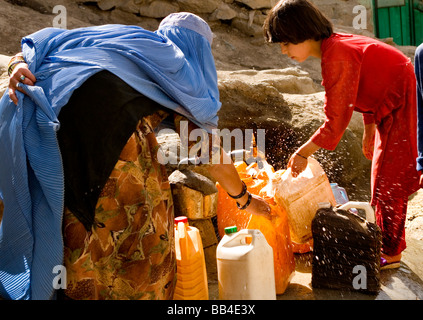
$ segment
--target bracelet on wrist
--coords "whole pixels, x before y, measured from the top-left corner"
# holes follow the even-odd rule
[[[307,160],[308,158],[304,156],[297,152],[295,152],[295,154],[302,158]]]
[[[8,76],[10,77],[13,71],[17,64],[22,63],[27,63],[23,60],[16,60],[12,62],[11,62],[8,67]]]
[[[232,195],[228,193],[229,196],[234,199],[238,199],[244,196],[247,192],[247,187],[244,181],[242,181],[243,187],[243,188],[240,194],[235,196]]]
[[[243,210],[244,210],[250,205],[252,198],[252,197],[251,193],[247,191],[248,195],[248,199],[246,203],[242,206],[237,202],[236,202],[238,209]]]

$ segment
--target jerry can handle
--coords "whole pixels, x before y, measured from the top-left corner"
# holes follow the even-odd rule
[[[348,196],[346,191],[345,188],[341,187],[339,187],[340,192],[342,195],[344,199],[348,201]]]
[[[257,231],[261,233],[259,230],[253,229],[243,229],[235,233],[228,235],[230,239],[226,244],[225,246],[230,247],[242,245],[255,245]]]
[[[351,201],[344,204],[337,208],[344,210],[353,209],[351,208],[359,209],[363,209],[365,212],[366,216],[366,220],[371,223],[375,223],[375,216],[374,211],[370,204],[366,202],[357,202]]]

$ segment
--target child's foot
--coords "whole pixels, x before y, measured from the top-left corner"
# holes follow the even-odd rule
[[[403,255],[399,254],[394,256],[389,256],[383,253],[381,255],[381,265],[380,269],[383,270],[399,268],[400,266],[401,256]]]

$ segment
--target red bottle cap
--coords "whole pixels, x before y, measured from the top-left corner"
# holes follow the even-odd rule
[[[188,223],[188,218],[185,216],[177,216],[179,217],[175,217],[174,220],[175,225],[177,225],[179,222]]]

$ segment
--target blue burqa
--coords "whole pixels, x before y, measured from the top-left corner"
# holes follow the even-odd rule
[[[198,19],[194,15],[186,14],[178,25],[179,16],[173,17],[168,24],[161,24],[157,32],[150,32],[138,26],[108,25],[67,30],[47,28],[22,39],[22,51],[31,71],[37,78],[36,86],[22,86],[28,95],[17,92],[19,104],[15,107],[6,91],[0,102],[0,194],[5,206],[3,220],[0,227],[0,296],[9,299],[53,299],[58,285],[63,257],[62,218],[64,207],[64,180],[61,156],[56,136],[60,126],[58,115],[73,93],[86,79],[101,70],[107,70],[118,76],[137,91],[166,107],[184,115],[201,127],[209,131],[217,126],[217,112],[220,106],[216,71],[211,51],[211,30],[200,21],[200,29],[190,27],[190,21]]]

